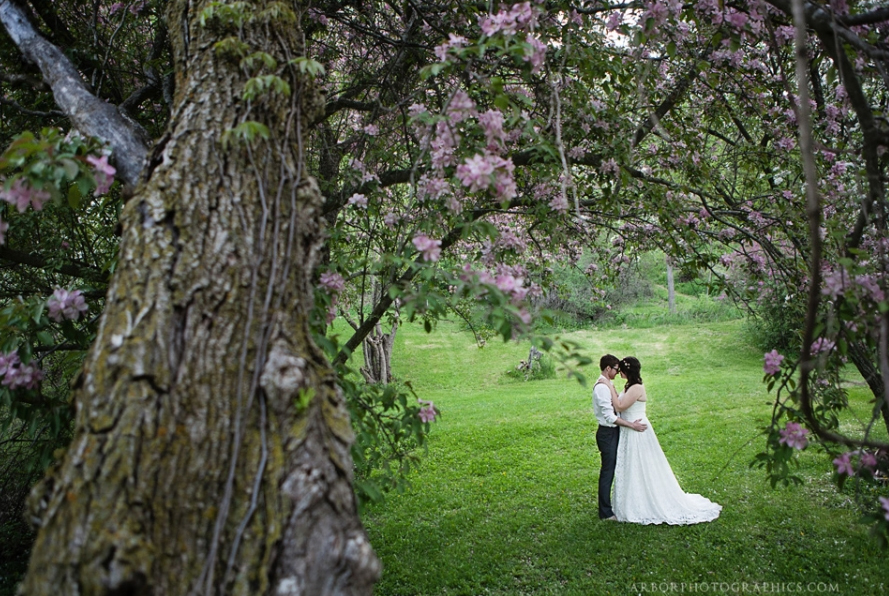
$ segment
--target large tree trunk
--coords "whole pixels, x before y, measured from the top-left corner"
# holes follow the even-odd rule
[[[301,55],[298,27],[278,13],[260,16],[273,2],[258,0],[248,4],[255,20],[240,31],[212,19],[204,28],[198,22],[210,0],[172,0],[167,18],[176,56],[176,97],[166,142],[156,150],[153,169],[124,209],[122,247],[98,334],[75,388],[76,434],[66,457],[31,497],[32,515],[40,529],[23,589],[26,594],[245,594],[308,595],[369,593],[381,569],[358,518],[351,483],[351,426],[333,371],[311,339],[307,322],[312,303],[311,273],[320,247],[320,191],[303,172],[302,127],[313,115],[314,93],[287,61]],[[280,66],[276,73],[289,83],[294,94],[267,94],[249,103],[240,98],[247,78],[237,59],[214,51],[215,41],[238,35],[251,49],[273,55]],[[268,141],[222,149],[222,133],[246,121],[259,121],[272,132]]]

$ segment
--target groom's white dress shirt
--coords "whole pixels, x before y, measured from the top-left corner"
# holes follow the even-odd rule
[[[608,427],[614,427],[617,416],[614,410],[611,397],[611,392],[607,385],[598,381],[593,390],[593,406],[596,418],[600,425]]]

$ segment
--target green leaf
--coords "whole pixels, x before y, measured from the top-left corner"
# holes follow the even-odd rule
[[[77,184],[73,184],[68,188],[67,199],[68,205],[73,209],[79,209],[82,203],[83,194]]]
[[[67,179],[72,181],[75,180],[80,172],[80,168],[78,164],[74,160],[70,159],[62,159],[61,164],[64,172]]]
[[[305,57],[301,57],[290,60],[287,64],[296,65],[301,74],[307,74],[313,77],[322,76],[326,73],[324,66],[318,61]]]

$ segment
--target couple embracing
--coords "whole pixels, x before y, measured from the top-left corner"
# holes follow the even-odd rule
[[[691,524],[712,521],[718,517],[722,507],[700,495],[683,492],[677,481],[646,416],[647,398],[641,376],[641,364],[637,358],[627,357],[621,360],[610,354],[600,358],[601,374],[594,387],[593,403],[598,425],[596,440],[601,456],[601,468],[598,486],[598,512],[600,519],[646,524]],[[612,382],[618,374],[627,381],[623,392],[619,395]],[[614,483],[614,501],[612,507],[611,490]]]

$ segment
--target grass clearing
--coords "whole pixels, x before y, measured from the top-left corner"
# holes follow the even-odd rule
[[[419,326],[406,325],[399,330],[393,361],[395,375],[411,381],[422,399],[432,399],[443,413],[430,438],[429,449],[407,492],[367,508],[363,516],[373,545],[385,565],[377,595],[510,594],[632,594],[655,591],[651,584],[711,583],[732,584],[795,584],[834,594],[883,594],[889,586],[886,553],[877,548],[858,519],[849,488],[841,495],[830,481],[832,470],[827,456],[812,449],[799,458],[804,486],[771,490],[762,471],[747,466],[763,444],[757,430],[770,419],[770,399],[762,382],[762,354],[743,342],[743,320],[637,329],[614,329],[565,333],[596,358],[606,352],[639,357],[649,397],[649,416],[683,489],[700,493],[724,505],[722,516],[713,523],[683,527],[640,526],[602,522],[596,517],[595,486],[599,464],[589,390],[560,374],[553,380],[522,382],[504,374],[528,354],[528,343],[494,342],[481,350],[456,323],[442,322],[431,336]],[[857,386],[849,394],[861,417],[868,411],[865,392]]]

